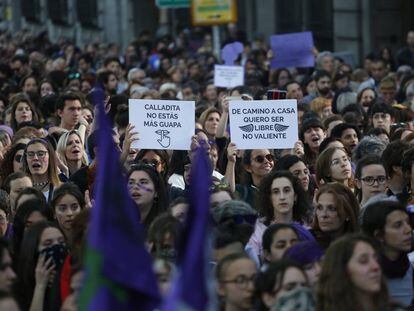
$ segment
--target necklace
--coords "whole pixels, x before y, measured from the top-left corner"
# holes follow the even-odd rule
[[[33,185],[35,188],[42,189],[46,187],[49,183],[49,180],[46,181],[37,183],[33,183]]]

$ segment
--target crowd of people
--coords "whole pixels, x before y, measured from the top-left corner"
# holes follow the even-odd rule
[[[77,310],[83,275],[85,242],[91,213],[94,207],[94,183],[100,155],[97,134],[95,96],[102,86],[106,95],[105,110],[113,125],[112,137],[118,149],[130,196],[140,213],[140,221],[146,232],[146,246],[153,259],[153,267],[162,296],[168,292],[176,266],[177,246],[189,206],[188,195],[192,179],[193,150],[205,147],[212,165],[210,197],[215,285],[219,310],[364,310],[407,310],[414,306],[413,206],[414,178],[414,31],[408,32],[405,45],[397,53],[385,47],[366,55],[361,66],[354,68],[328,51],[315,51],[315,68],[270,68],[272,53],[264,39],[246,40],[241,32],[229,31],[226,42],[242,41],[244,48],[235,63],[245,68],[245,83],[229,90],[214,86],[214,65],[220,63],[213,52],[212,35],[199,29],[181,31],[176,38],[168,35],[154,38],[147,32],[143,32],[121,52],[116,44],[91,43],[81,48],[69,40],[51,42],[46,32],[35,36],[27,32],[0,33],[0,310]],[[266,100],[267,90],[285,90],[287,99],[297,99],[299,138],[292,149],[270,149],[239,150],[231,140],[229,129],[229,103],[231,99]],[[128,101],[132,99],[190,100],[196,103],[196,127],[189,151],[136,149],[131,147],[140,135],[129,122]]]

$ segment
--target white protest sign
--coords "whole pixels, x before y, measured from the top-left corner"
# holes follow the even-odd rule
[[[232,88],[237,86],[244,85],[244,68],[241,66],[231,66],[219,65],[215,65],[214,76],[214,86],[219,87]]]
[[[195,130],[195,102],[191,101],[150,100],[129,99],[129,122],[135,126],[135,131],[139,132],[139,140],[133,144],[132,148],[147,149],[161,149],[190,150],[191,138],[194,134]]]
[[[230,101],[229,105],[231,141],[236,144],[238,149],[283,149],[292,148],[298,139],[297,104],[296,100],[290,99],[288,100],[267,100],[245,101]]]

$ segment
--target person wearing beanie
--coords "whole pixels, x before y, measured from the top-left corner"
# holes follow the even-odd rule
[[[309,169],[312,174],[315,173],[315,168],[316,160],[319,154],[319,147],[322,142],[325,138],[325,134],[323,125],[321,121],[317,118],[309,118],[302,121],[302,127],[300,133],[300,138],[304,145],[304,160]]]

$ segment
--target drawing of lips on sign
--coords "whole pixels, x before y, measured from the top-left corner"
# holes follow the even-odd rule
[[[269,131],[282,132],[286,131],[289,127],[288,125],[278,124],[280,123],[277,123],[273,124],[269,124],[271,125],[263,124],[258,125],[250,124],[238,127],[243,131],[249,133],[253,132],[254,131]]]

